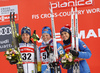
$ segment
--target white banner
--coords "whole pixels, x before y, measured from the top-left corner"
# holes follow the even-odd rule
[[[11,11],[12,12],[15,12],[15,14],[18,14],[18,5],[11,5],[13,6],[8,6],[0,7],[0,16],[3,15],[9,15]]]
[[[0,7],[0,22],[4,22],[11,21],[9,20],[10,18],[10,12],[15,12],[15,21],[19,19],[18,16],[18,5],[10,5],[12,6],[8,6]]]

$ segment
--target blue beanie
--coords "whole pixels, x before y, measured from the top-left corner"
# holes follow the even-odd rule
[[[21,35],[24,33],[26,33],[30,35],[31,37],[31,29],[28,27],[26,26],[22,28],[21,31]]]
[[[70,34],[71,35],[70,27],[71,26],[67,25],[63,27],[62,27],[60,31],[60,34],[64,31]]]
[[[50,27],[46,26],[44,28],[43,26],[42,33],[42,34],[44,33],[48,33],[51,37],[51,31]]]

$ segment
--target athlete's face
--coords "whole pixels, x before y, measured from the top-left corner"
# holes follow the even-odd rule
[[[69,33],[68,33],[64,31],[61,33],[61,35],[62,39],[66,41],[66,39],[67,41],[70,36]]]
[[[49,34],[47,33],[43,33],[42,36],[42,38],[44,42],[48,42],[51,38]]]
[[[26,43],[28,43],[30,40],[30,35],[26,33],[22,34],[22,40]]]

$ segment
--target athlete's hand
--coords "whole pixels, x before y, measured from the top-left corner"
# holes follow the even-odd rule
[[[72,55],[78,57],[79,54],[80,53],[74,50],[71,50],[70,48],[70,53],[72,53]]]
[[[44,49],[48,52],[51,53],[53,53],[53,51],[51,47],[49,46],[51,45],[46,45],[48,46]]]
[[[47,59],[49,57],[49,53],[53,53],[53,51],[51,47],[49,46],[51,45],[47,45],[47,47],[45,47],[45,49],[47,53]]]
[[[17,60],[11,60],[10,62],[9,60],[10,64],[15,64],[19,61]]]
[[[54,67],[59,65],[59,62],[52,62],[54,63],[49,63],[50,68],[51,67]]]
[[[62,64],[62,68],[66,69],[70,69],[71,67],[71,65],[67,64]]]

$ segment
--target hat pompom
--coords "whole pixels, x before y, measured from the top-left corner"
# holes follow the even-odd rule
[[[63,27],[68,28],[70,29],[70,26],[71,25],[67,24]]]

